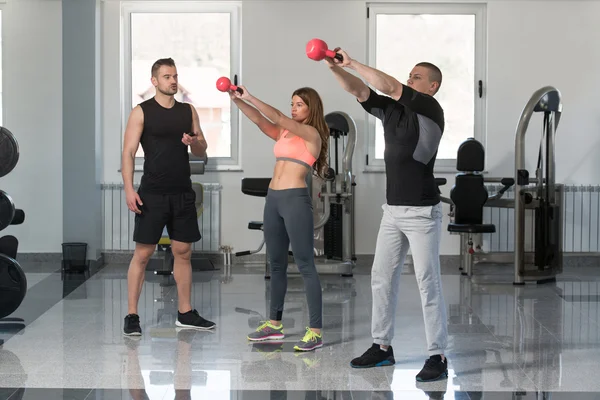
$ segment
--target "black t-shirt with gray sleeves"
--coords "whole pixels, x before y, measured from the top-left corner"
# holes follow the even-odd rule
[[[434,177],[433,171],[438,148],[444,129],[444,112],[437,100],[429,95],[418,92],[404,84],[402,94],[398,102],[390,97],[378,94],[371,88],[369,98],[360,104],[369,113],[382,121],[384,132],[385,145],[384,158],[386,173],[386,197],[388,205],[415,206],[430,206],[439,203],[440,197]]]

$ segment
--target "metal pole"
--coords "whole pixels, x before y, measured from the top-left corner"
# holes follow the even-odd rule
[[[466,274],[467,272],[465,261],[465,250],[467,247],[467,239],[465,238],[466,234],[461,232],[460,237],[460,254],[459,252],[460,258],[460,268],[459,268],[462,272],[462,274]]]
[[[471,249],[467,249],[467,251],[465,253],[465,260],[467,271],[467,275],[469,278],[472,277],[473,261],[473,257],[471,252],[469,250]],[[473,239],[469,238],[469,242]]]
[[[548,203],[554,204],[556,195],[555,188],[555,156],[554,158],[555,150],[555,113],[551,112],[549,115],[548,120],[546,136],[546,182],[546,194]]]
[[[346,113],[337,111],[347,120],[349,128],[347,134],[347,144],[343,155],[342,164],[342,172],[344,180],[343,191],[346,196],[341,198],[342,208],[342,223],[343,227],[342,242],[342,261],[346,263],[351,263],[354,256],[355,246],[354,220],[355,212],[355,204],[352,167],[353,156],[356,144],[357,133],[355,124],[353,119]]]

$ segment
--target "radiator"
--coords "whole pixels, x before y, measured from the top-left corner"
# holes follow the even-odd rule
[[[595,253],[600,252],[600,186],[582,185],[564,185],[563,202],[563,252],[576,253]],[[496,225],[496,232],[491,234],[482,234],[482,251],[491,252],[514,252],[514,208],[498,208],[484,207],[483,223],[490,223]],[[534,210],[525,210],[525,251],[529,252],[533,251],[534,237]],[[503,187],[500,185],[486,185],[490,195],[495,193]],[[514,193],[512,188],[504,194],[503,198],[514,199]]]
[[[136,245],[133,241],[134,213],[129,210],[126,203],[123,184],[102,184],[103,202],[103,245],[104,251],[124,251],[133,250]],[[222,185],[214,183],[202,183],[204,190],[203,212],[198,219],[202,239],[194,244],[191,250],[204,253],[216,253],[220,251],[221,223],[221,195]],[[136,191],[139,186],[135,185]]]

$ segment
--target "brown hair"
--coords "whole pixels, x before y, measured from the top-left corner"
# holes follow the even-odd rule
[[[309,109],[309,115],[305,123],[308,125],[312,126],[319,132],[321,139],[321,149],[318,157],[313,167],[316,173],[320,178],[324,179],[324,176],[329,166],[327,162],[330,132],[324,114],[324,109],[322,100],[317,91],[309,87],[303,87],[294,91],[292,96],[299,96],[305,103]]]
[[[162,58],[154,62],[151,69],[151,75],[156,78],[158,74],[158,70],[159,70],[161,66],[166,66],[175,67],[175,63],[173,59],[171,58]]]
[[[421,62],[415,65],[427,68],[429,71],[429,78],[430,82],[436,82],[438,83],[438,87],[436,91],[437,92],[441,86],[442,80],[442,73],[440,69],[435,65],[431,63],[427,62]]]

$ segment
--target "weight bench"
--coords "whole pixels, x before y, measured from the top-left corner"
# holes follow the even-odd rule
[[[450,198],[453,204],[454,221],[448,225],[448,232],[459,233],[468,237],[469,244],[472,244],[471,234],[496,232],[495,224],[483,224],[483,209],[488,199],[488,191],[484,184],[484,178],[482,174],[485,162],[485,151],[481,143],[473,138],[469,138],[459,146],[457,154],[457,170],[461,171],[455,176],[455,183],[450,192]],[[472,271],[462,271],[463,275],[471,275]]]
[[[165,226],[157,247],[158,253],[161,257],[159,258],[151,258],[149,265],[150,269],[153,270],[156,275],[164,275],[168,276],[173,274],[173,268],[174,260],[171,247],[171,241]],[[198,219],[203,214],[203,198],[204,192],[202,183],[192,182],[192,188],[196,195],[196,199],[195,205]],[[192,257],[192,269],[196,260],[195,261]]]

